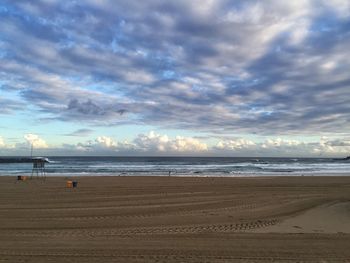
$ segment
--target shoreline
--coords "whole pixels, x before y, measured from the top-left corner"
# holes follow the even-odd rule
[[[223,173],[219,174],[211,173],[205,173],[183,174],[173,174],[169,175],[165,173],[160,174],[150,173],[139,173],[135,174],[121,173],[62,173],[56,173],[54,174],[50,173],[46,173],[46,178],[50,178],[75,177],[131,177],[163,177],[196,178],[242,178],[249,177],[253,178],[268,177],[329,177],[327,176],[336,177],[345,177],[350,176],[350,172],[330,172],[332,173],[324,172],[315,172],[311,173],[233,173],[229,174]],[[16,177],[22,175],[30,177],[32,172],[27,173],[9,174],[0,174],[0,177]],[[34,178],[37,175],[33,175]]]
[[[290,174],[258,174],[254,173],[248,174],[240,174],[241,176],[218,176],[215,174],[204,174],[192,176],[184,175],[177,175],[175,174],[170,176],[165,174],[160,175],[156,174],[139,174],[135,175],[108,173],[110,174],[100,174],[90,173],[82,175],[78,175],[73,173],[61,174],[62,175],[52,174],[46,174],[46,178],[50,179],[61,179],[67,177],[88,178],[92,179],[109,178],[139,178],[145,179],[149,178],[153,179],[158,178],[166,180],[166,178],[185,179],[202,179],[210,178],[225,179],[239,179],[243,178],[248,177],[255,179],[262,178],[267,178],[279,180],[277,179],[282,178],[330,178],[328,179],[337,178],[345,178],[350,177],[350,172],[346,173],[325,173],[303,174],[292,175]],[[0,180],[6,178],[14,178],[18,175],[0,175]],[[30,173],[26,174],[17,174],[30,177]],[[41,176],[33,175],[33,177],[43,177]]]

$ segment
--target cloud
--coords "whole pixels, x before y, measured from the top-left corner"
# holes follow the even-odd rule
[[[250,148],[255,147],[256,144],[252,141],[241,138],[239,139],[233,140],[219,141],[216,146],[217,149],[222,150],[237,150],[245,148]]]
[[[298,146],[302,144],[300,141],[296,140],[289,140],[278,138],[274,139],[269,139],[265,141],[262,145],[263,148],[267,148],[282,147],[291,147]]]
[[[167,152],[202,152],[208,150],[208,146],[204,143],[203,143],[196,139],[177,136],[173,139],[170,138],[166,135],[162,135],[156,133],[152,131],[147,134],[140,134],[135,138],[134,142],[137,148],[143,151]]]
[[[103,147],[108,148],[114,148],[118,145],[117,144],[112,138],[104,136],[101,136],[96,139],[97,144]]]
[[[0,98],[0,114],[11,114],[14,112],[20,111],[24,109],[25,107],[25,105],[21,102],[17,100],[2,98]]]
[[[128,111],[125,109],[120,109],[115,105],[110,105],[103,103],[94,102],[90,99],[81,102],[77,99],[73,99],[68,102],[66,112],[66,116],[73,119],[87,119],[92,118],[98,121],[99,119],[106,120],[114,118],[119,118]]]
[[[172,1],[162,2],[155,0],[139,3],[124,0],[116,2],[107,1],[39,1],[28,3],[21,1],[3,1],[0,8],[2,29],[0,40],[0,66],[1,78],[7,81],[4,89],[19,100],[8,99],[0,101],[0,114],[11,114],[23,109],[23,104],[36,111],[38,120],[42,119],[69,122],[83,121],[95,125],[147,124],[155,127],[181,129],[217,134],[239,134],[286,135],[301,134],[305,135],[327,133],[341,134],[349,130],[350,94],[349,61],[349,2],[340,0],[326,1],[247,1]]]
[[[348,156],[350,152],[350,146],[349,139],[344,138],[342,139],[331,140],[331,139],[325,136],[324,136],[320,138],[320,140],[319,144],[314,146],[313,152],[317,154],[327,154],[331,155],[338,154],[342,154]]]
[[[5,147],[5,143],[2,137],[0,135],[0,148],[4,148]]]
[[[34,134],[25,134],[24,137],[28,144],[32,145],[34,149],[35,148],[47,148],[49,147],[47,143],[41,138],[38,135]]]
[[[28,155],[28,144],[33,144],[34,149],[40,149],[40,155],[85,155],[138,156],[142,155],[153,156],[210,156],[269,157],[341,157],[348,156],[350,152],[350,139],[347,137],[330,138],[322,135],[318,140],[306,141],[298,139],[275,137],[270,137],[262,141],[244,138],[219,136],[209,144],[203,141],[207,136],[200,139],[192,137],[176,136],[172,137],[152,131],[146,133],[142,133],[133,138],[129,141],[107,136],[98,136],[94,139],[90,140],[86,140],[80,139],[78,143],[71,144],[49,145],[41,138],[37,135],[33,134],[24,134],[25,143],[20,142],[14,145],[11,145],[5,142],[4,138],[0,136],[0,153],[7,156],[12,155]]]
[[[350,147],[350,140],[349,138],[345,138],[343,139],[329,140],[323,143],[326,144],[333,147]]]
[[[8,153],[12,151],[16,148],[14,144],[10,144],[4,140],[4,139],[1,135],[0,138],[0,153],[6,156],[10,155]]]
[[[193,152],[204,152],[208,150],[208,148],[207,144],[204,143],[199,141],[199,140],[192,138],[187,138],[179,136],[177,136],[171,146],[172,149],[177,152],[188,152],[186,151]]]
[[[90,129],[79,129],[77,130],[76,130],[70,133],[64,135],[67,136],[75,136],[79,137],[91,135],[90,134],[94,131]]]
[[[220,140],[212,149],[216,154],[222,154],[238,156],[253,156],[276,157],[295,157],[299,156],[310,157],[324,156],[322,157],[339,156],[343,156],[349,154],[350,150],[350,144],[348,139],[342,138],[332,140],[324,136],[317,141],[307,142],[293,139],[273,138],[269,138],[262,142],[255,142],[241,138]]]
[[[12,140],[13,142],[13,138],[8,138],[1,136],[0,137],[0,154],[3,156],[7,156],[16,155],[18,154],[18,150],[20,150],[23,148],[25,148],[24,146],[29,146],[25,143],[11,143]],[[26,149],[27,151],[28,147],[26,147]]]
[[[151,155],[158,154],[163,154],[190,153],[198,153],[200,154],[208,151],[208,146],[204,143],[196,139],[189,137],[176,136],[175,138],[170,138],[169,136],[156,133],[152,131],[147,134],[140,134],[130,142],[126,141],[119,141],[107,136],[100,136],[93,140],[89,140],[85,142],[78,143],[75,148],[76,150],[95,153],[99,153],[103,152],[108,153],[124,153],[134,155],[142,154],[146,153]]]
[[[69,111],[73,111],[79,114],[88,115],[101,115],[101,116],[106,114],[106,111],[94,103],[90,100],[81,103],[76,99],[69,101],[68,108]]]
[[[65,147],[71,148],[71,150],[75,150],[85,152],[91,152],[92,154],[96,153],[101,154],[111,154],[121,152],[130,151],[128,152],[133,152],[135,147],[133,144],[126,141],[118,141],[110,137],[106,136],[98,136],[96,139],[78,143],[76,146],[72,145],[66,145]]]

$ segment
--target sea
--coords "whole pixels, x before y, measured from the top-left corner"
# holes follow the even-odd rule
[[[265,158],[221,157],[100,157],[77,157],[71,156],[62,157],[48,157],[49,161],[45,166],[45,172],[47,176],[135,176],[139,175],[146,176],[202,176],[231,177],[275,175],[293,175],[297,176],[306,175],[320,175],[325,174],[350,175],[350,160],[325,158]],[[15,176],[20,175],[31,175],[32,171],[32,163],[22,163],[0,162],[0,176],[11,175]]]

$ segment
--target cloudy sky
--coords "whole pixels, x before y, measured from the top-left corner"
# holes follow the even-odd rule
[[[1,0],[0,8],[0,155],[28,155],[32,143],[37,154],[54,155],[149,155],[264,156],[345,156],[350,154],[350,0],[299,0],[291,1],[269,0],[264,1],[192,0],[161,1],[157,0],[137,1],[87,0],[83,1],[67,0]]]

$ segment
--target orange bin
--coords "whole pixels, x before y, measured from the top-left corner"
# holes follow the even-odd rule
[[[67,188],[73,188],[73,182],[71,181],[67,181],[66,184]]]

